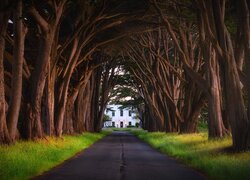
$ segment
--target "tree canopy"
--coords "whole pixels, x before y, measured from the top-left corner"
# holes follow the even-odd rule
[[[236,151],[247,150],[250,146],[250,103],[248,99],[250,95],[249,81],[250,73],[249,67],[250,51],[250,24],[249,13],[250,5],[247,0],[167,0],[87,0],[83,1],[61,0],[48,0],[44,1],[34,0],[25,1],[19,0],[2,0],[0,4],[0,143],[13,143],[19,138],[35,139],[42,138],[46,135],[57,136],[64,134],[80,133],[86,131],[101,131],[105,107],[110,100],[114,102],[133,107],[138,109],[144,128],[150,131],[158,131],[188,133],[196,132],[200,114],[206,105],[208,112],[208,130],[209,138],[220,138],[232,134],[233,146]],[[123,101],[127,96],[131,99]]]

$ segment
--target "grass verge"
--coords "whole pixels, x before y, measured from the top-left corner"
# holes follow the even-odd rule
[[[13,180],[28,179],[32,177],[40,174],[48,170],[53,167],[58,165],[67,159],[73,156],[78,152],[88,147],[101,138],[108,134],[108,132],[103,132],[101,133],[83,133],[82,135],[72,136],[63,136],[63,138],[58,138],[48,137],[45,139],[39,140],[35,142],[33,141],[22,141],[18,142],[13,145],[9,146],[0,146],[0,180]]]
[[[227,138],[222,140],[208,140],[207,133],[201,132],[202,133],[181,135],[174,133],[163,133],[157,132],[153,133],[149,133],[146,131],[140,130],[131,132],[136,135],[136,136],[148,143],[153,147],[159,150],[164,153],[169,155],[185,163],[185,164],[203,172],[211,179],[250,179],[250,152],[234,153],[227,150],[232,144],[231,138]]]
[[[104,131],[110,131],[108,132],[117,131],[130,131],[143,130],[140,128],[135,127],[121,128],[109,127],[107,128],[103,128]]]

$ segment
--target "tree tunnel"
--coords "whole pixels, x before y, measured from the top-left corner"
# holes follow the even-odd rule
[[[131,100],[123,103],[137,108],[145,130],[156,131],[187,133],[193,133],[197,131],[197,126],[203,111],[208,112],[208,138],[221,138],[232,135],[234,149],[238,151],[250,149],[250,103],[249,99],[250,91],[249,81],[250,35],[249,2],[245,0],[232,1],[218,0],[171,0],[167,1],[159,0],[87,0],[83,1],[61,0],[49,0],[45,1],[33,0],[26,1],[18,0],[5,0],[0,2],[0,143],[14,143],[18,138],[33,139],[42,138],[46,136],[61,136],[65,134],[81,133],[86,131],[95,132],[101,131],[104,111],[111,97],[115,97],[116,101],[130,95]]]

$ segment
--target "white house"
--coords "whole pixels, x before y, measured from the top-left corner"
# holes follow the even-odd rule
[[[104,127],[109,127],[111,126],[119,128],[124,128],[128,126],[136,126],[136,123],[140,124],[139,123],[139,119],[136,118],[136,114],[131,110],[133,109],[120,109],[121,105],[108,105],[104,113],[110,117],[111,117],[111,121],[108,121],[104,123]]]

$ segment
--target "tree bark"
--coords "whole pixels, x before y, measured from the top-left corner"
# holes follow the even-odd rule
[[[227,131],[224,125],[222,109],[222,104],[221,100],[222,100],[221,96],[223,95],[221,93],[220,74],[219,59],[217,54],[213,47],[205,33],[204,19],[203,22],[199,17],[200,23],[199,21],[200,35],[200,41],[203,53],[206,69],[206,79],[209,87],[207,91],[208,105],[208,132],[209,138],[220,138],[224,137],[227,133]]]
[[[66,70],[66,72],[65,76],[62,80],[62,83],[59,89],[59,93],[60,97],[57,99],[59,99],[57,103],[58,103],[58,107],[56,109],[56,133],[59,137],[62,135],[63,125],[64,116],[67,102],[68,92],[70,81],[72,75],[78,59],[80,55],[81,51],[81,49],[78,49],[76,53],[74,53],[76,48],[74,44],[72,51],[71,57],[69,61],[69,66]],[[78,42],[76,39],[76,44],[77,46]]]
[[[101,121],[98,116],[99,116],[99,108],[100,104],[99,103],[100,95],[101,79],[102,71],[102,67],[99,68],[95,70],[97,71],[93,73],[92,83],[93,87],[93,93],[91,101],[91,117],[92,117],[94,121],[93,120],[94,130],[96,132],[98,132],[100,128],[99,127],[99,121]]]
[[[64,118],[65,118],[63,122],[64,122],[64,127],[63,125],[64,131],[65,133],[70,134],[76,131],[79,133],[84,131],[84,119],[83,114],[84,116],[85,112],[84,104],[82,104],[77,111],[77,113],[73,111],[76,111],[75,105],[75,101],[76,102],[78,95],[81,102],[83,101],[82,93],[80,96],[79,93],[80,89],[83,93],[85,91],[87,84],[91,75],[92,71],[89,71],[84,78],[84,80],[79,82],[78,83],[73,89],[71,93],[68,98],[66,108],[66,114]],[[73,117],[74,113],[78,115]],[[87,103],[85,102],[84,102],[85,104]],[[78,109],[78,105],[77,108]]]
[[[14,22],[15,28],[14,26],[15,31],[14,40],[14,56],[13,60],[14,60],[12,68],[12,76],[11,97],[8,110],[7,118],[9,134],[12,141],[14,141],[16,136],[17,130],[17,126],[19,115],[21,103],[22,93],[22,79],[23,69],[24,49],[24,45],[25,37],[27,29],[25,28],[23,23],[22,20],[22,1],[18,1],[17,8],[14,13]]]
[[[43,137],[43,130],[41,118],[41,105],[43,93],[44,88],[48,71],[48,66],[51,49],[53,41],[53,37],[54,33],[45,35],[45,38],[41,38],[40,45],[38,57],[36,64],[36,67],[33,73],[32,77],[32,81],[31,92],[30,101],[28,105],[28,123],[29,121],[28,135],[29,139],[34,138],[39,138]]]
[[[28,139],[35,138],[40,138],[44,136],[41,118],[41,104],[44,91],[45,84],[48,73],[48,67],[50,59],[51,51],[56,31],[58,27],[64,8],[66,0],[62,0],[56,5],[55,12],[55,16],[53,20],[48,22],[44,19],[34,7],[30,7],[30,12],[32,16],[36,21],[41,28],[43,34],[40,38],[39,46],[39,50],[34,71],[32,72],[31,87],[31,93],[29,98],[29,102],[27,105],[28,132]]]
[[[0,144],[5,143],[9,143],[10,141],[9,133],[7,128],[6,119],[6,106],[5,95],[4,68],[3,62],[4,60],[5,42],[6,30],[7,30],[9,15],[8,13],[4,13],[0,12]]]
[[[73,117],[74,103],[74,97],[70,96],[72,97],[69,97],[67,101],[65,114],[63,122],[63,130],[64,134],[72,134],[74,133],[73,122],[72,115]]]
[[[220,138],[224,137],[226,133],[226,129],[225,129],[222,117],[221,102],[221,91],[219,88],[221,87],[219,83],[220,83],[219,74],[218,60],[216,59],[215,52],[211,51],[210,50],[209,56],[210,56],[208,61],[207,68],[208,72],[207,79],[209,83],[208,102],[208,112],[209,118],[208,122],[209,138]]]
[[[225,99],[229,120],[231,126],[233,141],[233,146],[236,151],[246,150],[250,147],[249,122],[244,102],[242,89],[240,80],[238,72],[238,67],[236,63],[232,41],[229,33],[225,25],[224,18],[224,13],[223,9],[224,9],[225,3],[221,3],[221,1],[212,0],[214,17],[219,17],[214,19],[214,25],[216,28],[216,34],[219,40],[219,44],[221,48],[225,53],[222,54],[224,65],[224,74],[225,88],[224,86],[225,94]]]
[[[243,37],[244,41],[245,62],[246,66],[246,73],[248,81],[246,82],[250,82],[250,5],[248,1],[244,0],[241,0],[237,3],[239,3],[238,7],[239,17],[240,27],[242,27]],[[245,140],[244,140],[246,145],[245,146],[246,148],[250,148],[250,83],[248,83],[243,86],[245,86],[247,90],[248,102],[247,107],[248,121],[246,129]]]
[[[53,69],[52,72],[49,72],[48,77],[48,79],[46,83],[46,129],[48,135],[51,136],[55,134],[55,129],[54,125],[55,125],[54,121],[55,105],[55,87],[56,73],[56,69]],[[50,69],[49,67],[48,69]],[[51,67],[51,64],[50,65]]]

